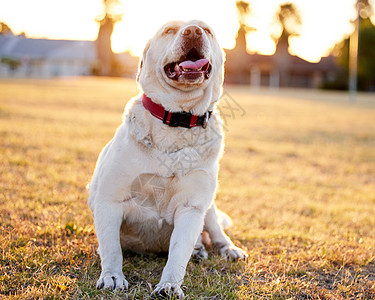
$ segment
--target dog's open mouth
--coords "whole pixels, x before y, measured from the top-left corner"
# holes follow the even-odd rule
[[[201,78],[208,79],[210,75],[211,68],[212,68],[210,63],[208,59],[202,57],[194,47],[187,53],[186,57],[183,57],[180,61],[171,63],[165,65],[164,70],[168,78],[173,80],[177,80],[181,77],[187,81],[195,81]]]

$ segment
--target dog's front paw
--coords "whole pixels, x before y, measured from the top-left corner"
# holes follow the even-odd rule
[[[246,259],[248,256],[248,254],[243,250],[233,245],[223,245],[218,247],[219,252],[222,257],[227,258],[233,260],[246,260]]]
[[[106,275],[101,275],[96,285],[97,289],[121,290],[129,289],[128,288],[128,283],[124,276],[125,275],[119,274],[121,275],[116,275],[104,274]]]
[[[164,282],[165,283],[161,283],[157,284],[155,289],[152,293],[151,296],[156,297],[171,297],[176,296],[176,297],[181,299],[184,298],[184,294],[180,286],[177,284],[176,283]]]

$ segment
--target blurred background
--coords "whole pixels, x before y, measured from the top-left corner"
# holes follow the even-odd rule
[[[291,1],[271,0],[236,1],[232,0],[156,0],[0,0],[0,299],[148,299],[153,287],[159,280],[166,259],[125,254],[123,268],[130,285],[126,294],[98,291],[95,286],[100,270],[94,224],[87,202],[86,184],[90,181],[99,152],[112,137],[122,118],[124,104],[140,92],[135,81],[139,58],[147,41],[163,23],[175,19],[202,19],[211,25],[226,53],[226,85],[218,107],[226,130],[225,153],[220,163],[219,187],[216,204],[233,218],[234,225],[228,233],[237,245],[247,249],[250,259],[244,264],[225,262],[213,254],[207,262],[190,265],[184,283],[189,299],[375,299],[375,70],[375,0],[295,0]]]
[[[65,76],[108,76],[135,77],[139,57],[147,41],[162,24],[172,19],[202,19],[213,27],[226,53],[226,82],[232,84],[242,84],[254,87],[267,87],[271,88],[288,87],[338,89],[345,90],[349,88],[349,77],[352,81],[351,88],[375,92],[375,31],[374,0],[330,0],[302,1],[257,0],[245,1],[226,0],[221,2],[192,0],[187,4],[171,0],[152,1],[148,0],[133,1],[119,0],[35,0],[0,0],[0,77],[23,77],[46,78]]]

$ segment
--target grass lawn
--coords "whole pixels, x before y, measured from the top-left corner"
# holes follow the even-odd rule
[[[232,216],[235,225],[228,233],[235,243],[247,249],[249,256],[248,262],[227,262],[211,251],[209,260],[199,263],[189,262],[183,287],[187,299],[375,299],[375,95],[359,95],[358,102],[350,103],[346,93],[298,90],[256,91],[243,87],[227,87],[219,108],[225,117],[226,139],[226,151],[221,162],[220,187],[217,197],[218,206]],[[0,80],[0,299],[147,299],[155,284],[159,281],[166,257],[146,257],[124,252],[123,271],[129,283],[129,291],[123,292],[97,291],[95,285],[100,273],[100,260],[95,251],[97,246],[92,217],[88,207],[85,186],[89,182],[100,150],[112,137],[120,122],[125,102],[138,93],[137,87],[132,80],[88,78],[56,80]]]

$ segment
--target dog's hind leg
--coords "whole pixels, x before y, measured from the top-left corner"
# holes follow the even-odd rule
[[[191,258],[196,261],[200,261],[208,258],[208,254],[203,243],[203,236],[202,238],[203,232],[199,237],[197,242],[194,248]]]
[[[209,209],[205,217],[205,222],[204,229],[207,230],[211,238],[213,247],[217,249],[221,256],[234,260],[243,260],[247,258],[247,253],[243,250],[235,246],[233,243],[223,230],[230,226],[231,219],[227,215],[216,208],[214,203]]]

